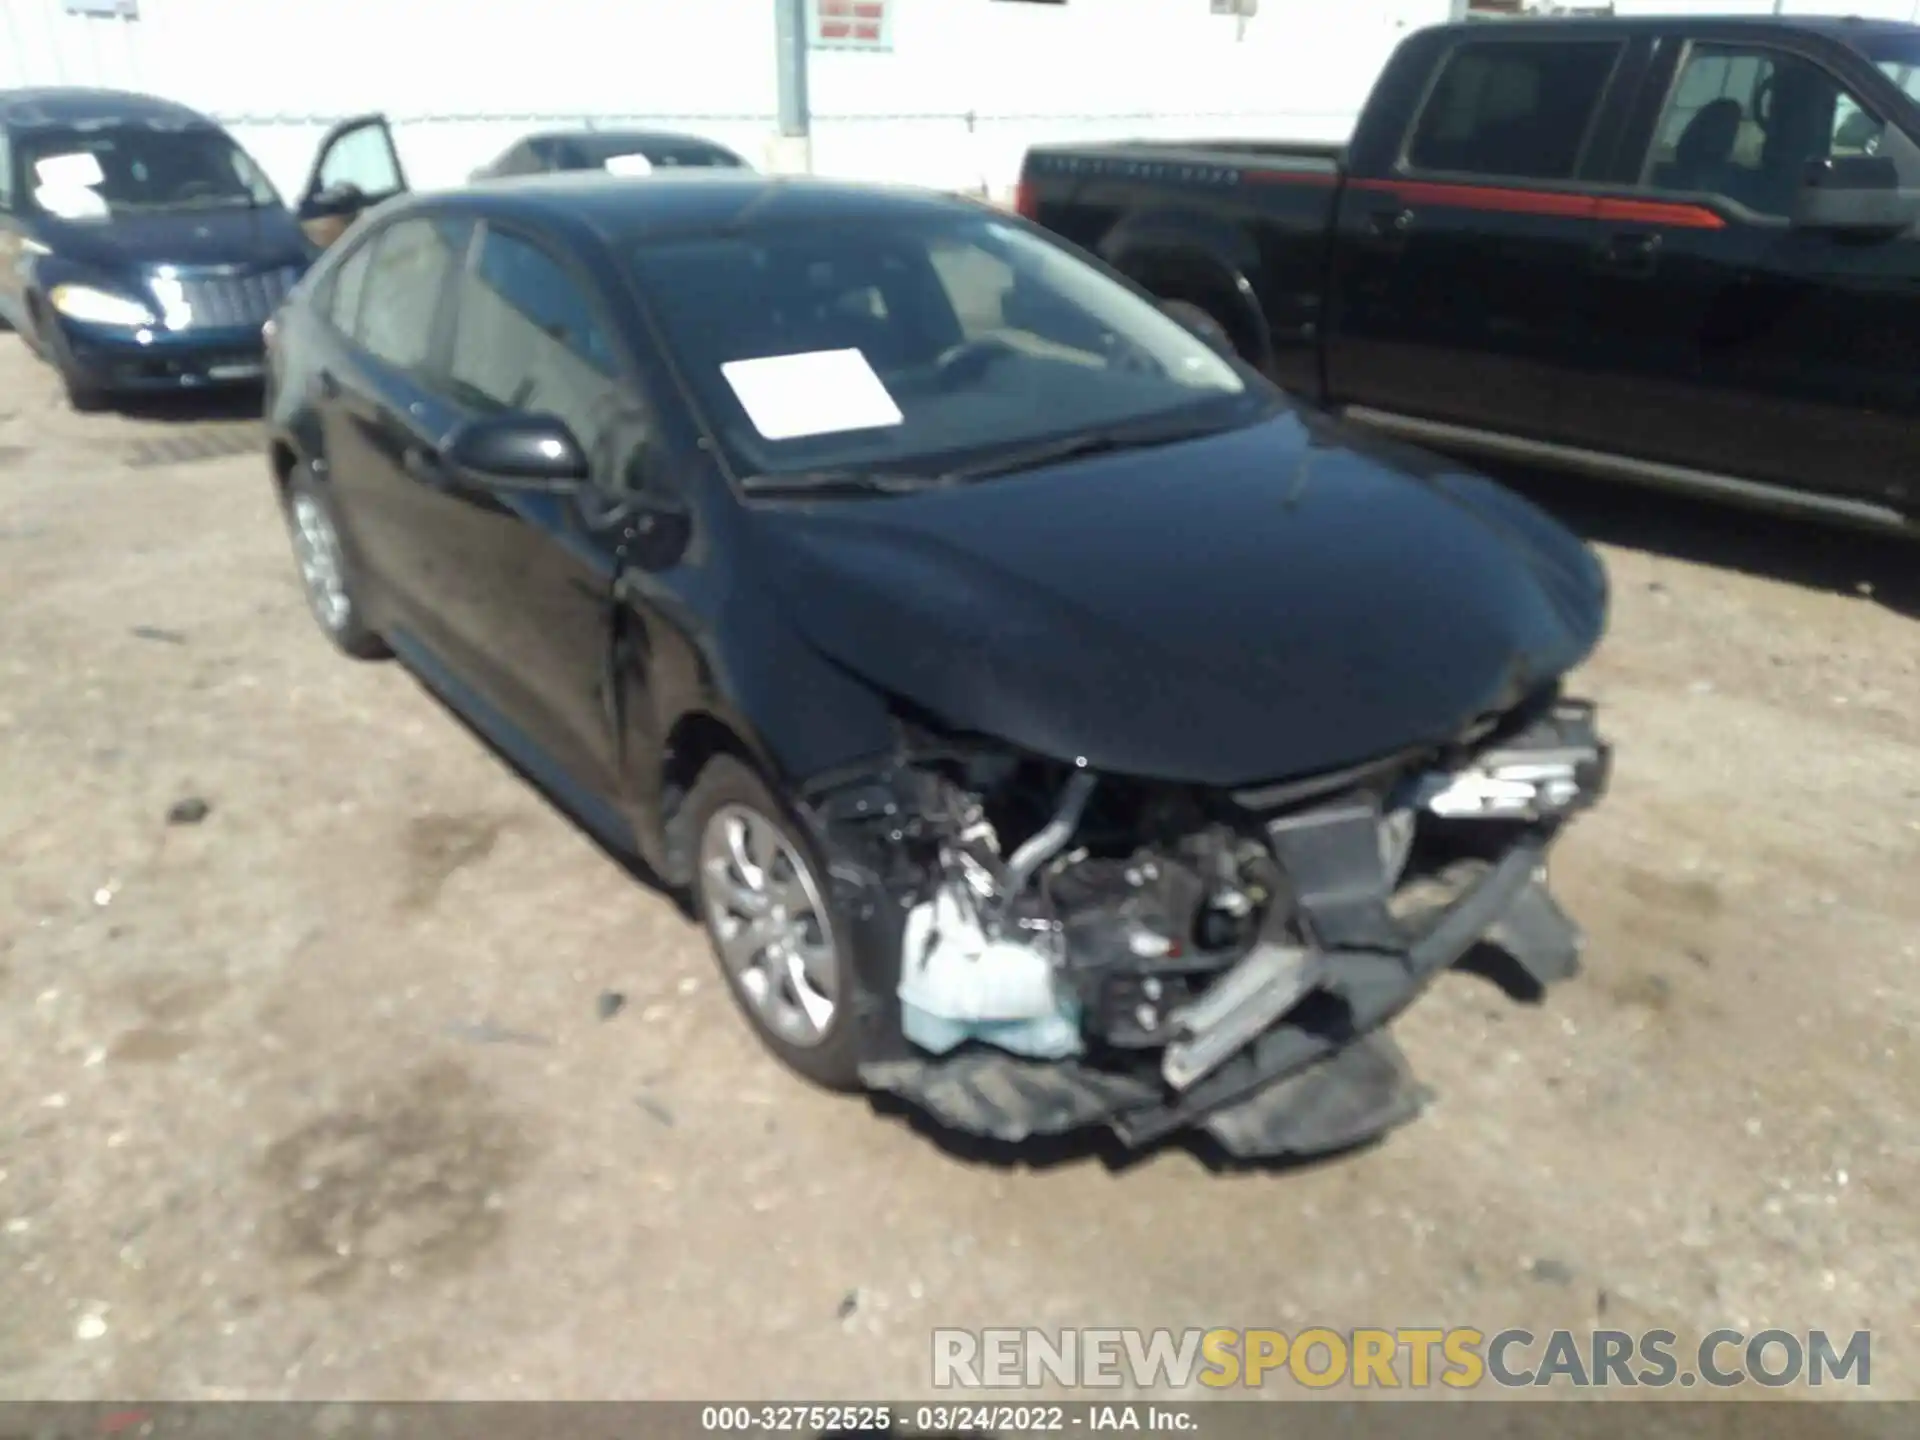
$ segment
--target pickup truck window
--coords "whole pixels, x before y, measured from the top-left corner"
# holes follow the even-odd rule
[[[1585,141],[1604,90],[1623,47],[1610,40],[1528,41],[1490,40],[1462,42],[1448,56],[1416,123],[1404,158],[1411,169],[1509,179],[1562,180],[1575,176]]]
[[[1766,217],[1787,217],[1809,161],[1892,153],[1906,173],[1915,159],[1911,146],[1820,65],[1801,56],[1768,47],[1697,44],[1689,48],[1658,126],[1643,172],[1643,185],[1654,190],[1717,195]]]

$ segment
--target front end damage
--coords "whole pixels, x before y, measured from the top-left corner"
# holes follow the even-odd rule
[[[1611,760],[1588,705],[1551,694],[1481,725],[1457,742],[1303,782],[1223,793],[1116,778],[909,726],[890,766],[815,786],[804,802],[826,843],[839,911],[853,922],[863,991],[861,1078],[953,1129],[1004,1143],[1104,1126],[1135,1148],[1197,1126],[1237,1157],[1311,1156],[1360,1144],[1414,1117],[1427,1099],[1384,1027],[1433,977],[1483,945],[1503,951],[1540,989],[1575,972],[1581,937],[1546,889],[1546,855],[1562,826],[1604,793]]]

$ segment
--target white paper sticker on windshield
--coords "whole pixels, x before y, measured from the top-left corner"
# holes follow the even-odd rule
[[[651,174],[654,169],[653,163],[644,154],[622,154],[607,157],[604,164],[605,171],[616,176],[643,176]]]
[[[107,203],[94,189],[75,185],[57,186],[41,185],[34,192],[37,205],[48,214],[63,220],[79,220],[103,217],[111,214]]]
[[[63,190],[91,187],[101,184],[105,178],[97,157],[91,152],[83,151],[43,158],[36,162],[35,172],[38,185],[48,190]]]
[[[721,365],[721,371],[757,430],[767,439],[782,440],[903,424],[903,414],[860,350],[851,348],[735,361]]]

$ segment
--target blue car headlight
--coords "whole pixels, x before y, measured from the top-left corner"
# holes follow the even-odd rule
[[[55,285],[49,293],[49,301],[60,314],[79,323],[128,328],[137,328],[157,324],[157,318],[146,304],[131,297],[93,286],[70,283]]]

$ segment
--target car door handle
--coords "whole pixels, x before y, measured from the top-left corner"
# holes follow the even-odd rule
[[[341,388],[338,380],[331,370],[323,369],[319,372],[318,381],[319,387],[324,397],[328,399],[337,399],[341,392]]]

